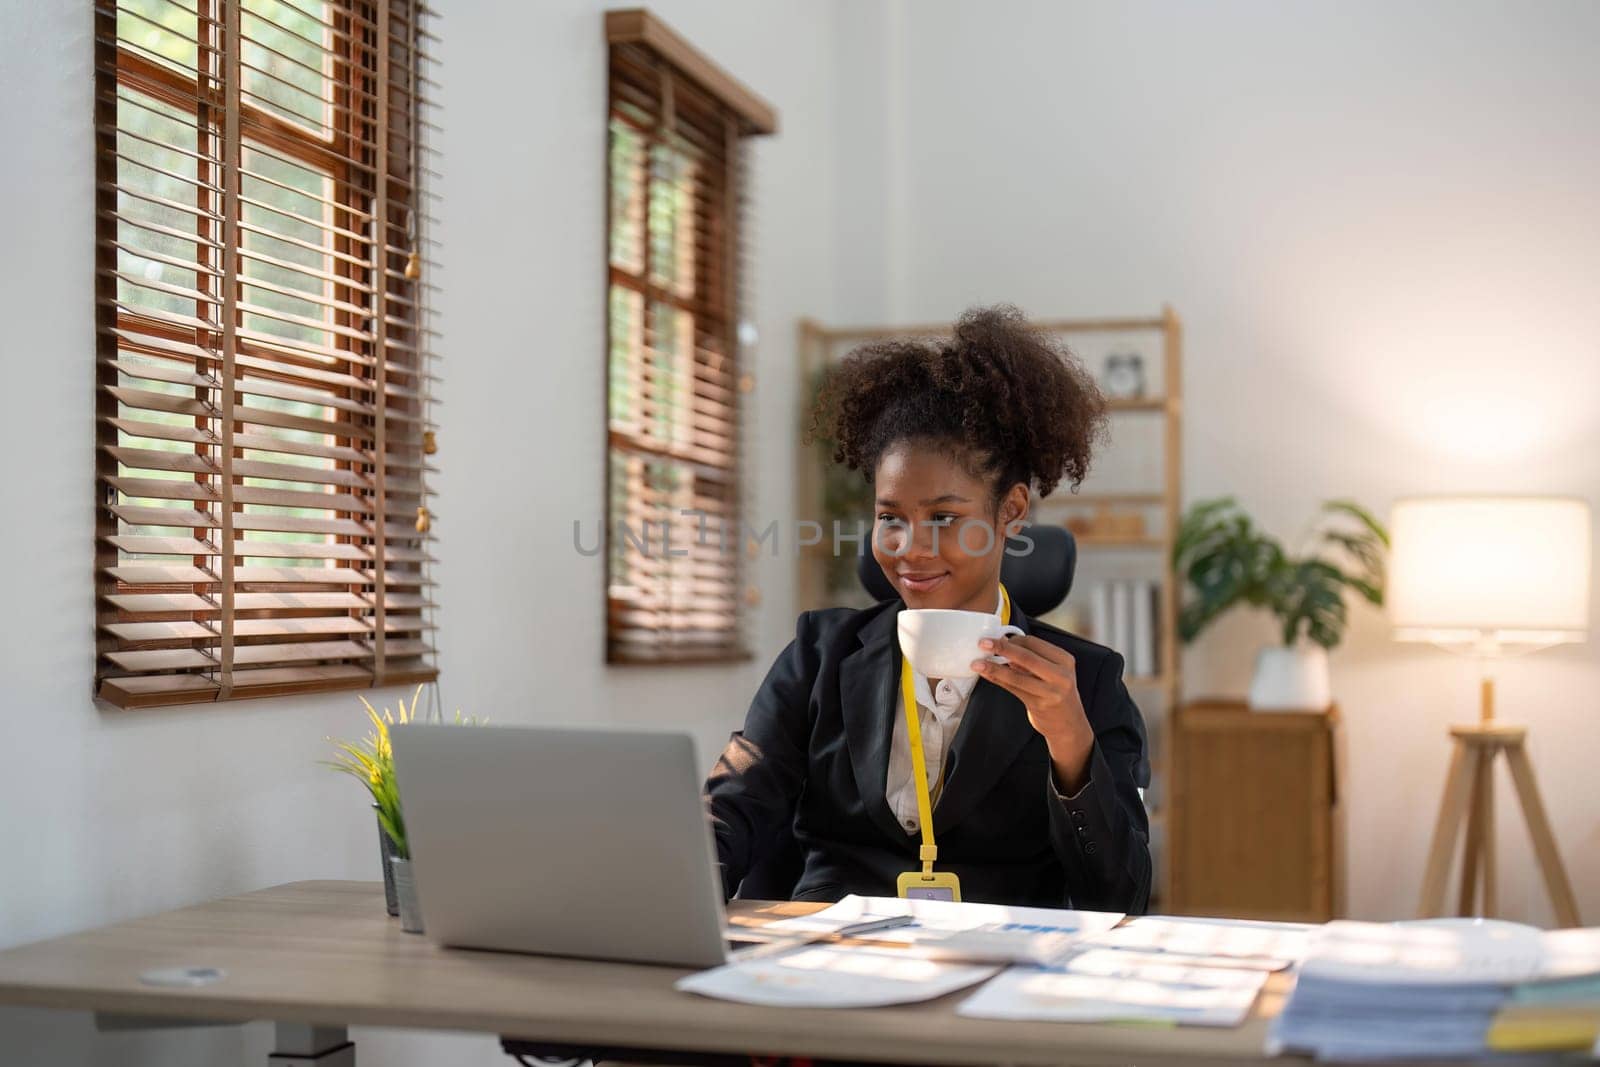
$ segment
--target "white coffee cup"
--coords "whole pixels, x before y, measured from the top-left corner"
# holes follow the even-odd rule
[[[984,658],[1004,665],[1005,657],[988,655],[980,649],[978,642],[986,638],[997,639],[1008,636],[1021,636],[1024,632],[1019,627],[1002,623],[994,613],[949,609],[903,609],[898,616],[898,631],[901,650],[914,668],[926,677],[960,679],[974,677],[972,662]]]

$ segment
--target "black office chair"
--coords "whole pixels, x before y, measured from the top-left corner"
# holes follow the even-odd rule
[[[1008,553],[1002,561],[1001,580],[1016,607],[1032,618],[1044,615],[1060,605],[1070,593],[1075,571],[1076,545],[1073,535],[1063,527],[1045,525],[1028,527],[1021,538],[1008,539]],[[754,866],[741,883],[735,896],[745,899],[789,900],[803,870],[803,855],[789,828],[785,828],[766,856]],[[897,594],[868,548],[864,545],[857,563],[858,578],[866,591],[878,601],[897,599]]]

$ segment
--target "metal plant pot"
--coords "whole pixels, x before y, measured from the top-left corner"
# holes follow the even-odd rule
[[[383,827],[380,820],[378,827],[380,850],[380,861],[383,877],[387,913],[391,916],[398,916],[400,912],[396,887],[391,867],[391,858],[396,850],[395,843]]]
[[[423,932],[422,918],[412,869],[409,860],[391,856],[390,863],[399,902],[399,914],[402,930],[406,932],[419,934]]]

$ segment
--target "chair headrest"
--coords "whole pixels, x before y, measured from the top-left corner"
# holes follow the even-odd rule
[[[1048,525],[1028,526],[1020,537],[1007,539],[1007,552],[1002,561],[1001,579],[1013,601],[1026,615],[1036,618],[1053,610],[1065,600],[1070,592],[1075,572],[1076,546],[1074,536],[1063,527]],[[863,543],[857,562],[858,579],[869,594],[877,601],[895,599],[899,596],[870,551],[870,543]]]

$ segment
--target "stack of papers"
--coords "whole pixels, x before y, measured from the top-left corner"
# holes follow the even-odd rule
[[[1122,918],[1120,914],[919,900],[851,896],[820,912],[763,926],[764,935],[794,938],[793,950],[775,953],[765,944],[743,959],[736,952],[729,964],[679,980],[677,989],[720,999],[771,1006],[838,1007],[873,1007],[932,1000],[991,978],[1011,960],[1054,958],[1084,937],[1109,931]],[[865,944],[811,944],[862,922],[910,915],[912,923],[864,935]]]
[[[1495,1051],[1581,1051],[1595,1049],[1600,1041],[1600,958],[1600,929],[1558,930],[1542,935],[1546,956],[1540,977],[1515,986],[1493,1019],[1487,1037],[1487,1045]]]
[[[1516,985],[1538,979],[1600,969],[1599,941],[1589,931],[1562,931],[1546,934],[1532,927],[1492,920],[1446,920],[1391,924],[1342,922],[1327,923],[1304,963],[1295,989],[1273,1030],[1273,1048],[1310,1052],[1323,1059],[1424,1058],[1468,1058],[1486,1055],[1489,1025]]]
[[[1087,1022],[1127,1022],[1236,1027],[1247,1018],[1270,972],[1287,968],[1306,954],[1314,927],[1296,924],[1162,917],[1144,917],[1081,941],[1045,966],[1015,967],[986,985],[961,1005],[958,1013],[972,1017]]]

